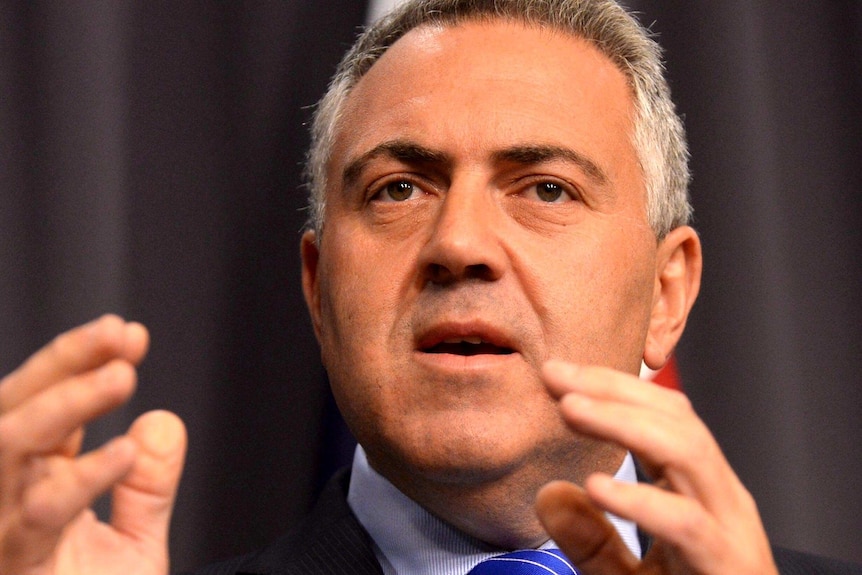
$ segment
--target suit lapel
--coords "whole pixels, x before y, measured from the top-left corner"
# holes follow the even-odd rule
[[[376,558],[370,537],[355,517],[347,504],[346,497],[349,474],[344,469],[330,481],[306,520],[296,529],[260,552],[250,557],[239,566],[236,575],[339,575],[346,573],[361,575],[384,575]]]

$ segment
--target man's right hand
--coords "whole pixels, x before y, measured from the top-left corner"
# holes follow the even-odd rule
[[[136,367],[147,352],[149,335],[142,325],[107,316],[61,335],[0,382],[0,575],[165,575],[168,571],[167,535],[171,513],[185,455],[186,435],[181,420],[169,412],[150,412],[137,419],[127,433],[88,453],[80,454],[84,425],[129,400],[136,386]],[[100,522],[90,508],[94,498],[113,488],[112,516],[109,524]]]

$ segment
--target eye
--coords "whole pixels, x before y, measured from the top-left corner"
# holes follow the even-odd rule
[[[539,199],[545,202],[556,202],[564,193],[562,187],[550,182],[538,183],[536,187],[537,195]]]
[[[540,201],[546,203],[560,203],[572,201],[573,197],[563,185],[550,181],[539,181],[528,188],[525,195],[531,196],[534,195]]]
[[[384,202],[403,202],[411,199],[416,195],[421,193],[421,190],[410,181],[401,180],[393,181],[386,184],[375,194],[373,199]]]

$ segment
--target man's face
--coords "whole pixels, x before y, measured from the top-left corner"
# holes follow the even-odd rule
[[[347,421],[377,469],[390,477],[404,473],[440,481],[488,481],[526,468],[580,465],[593,470],[604,447],[568,432],[538,376],[541,365],[550,358],[608,366],[636,374],[640,366],[656,282],[656,239],[646,220],[645,187],[631,140],[633,107],[624,74],[587,42],[564,34],[504,22],[474,23],[448,27],[425,27],[410,32],[385,53],[353,90],[338,124],[326,191],[325,228],[317,250],[309,234],[303,244],[305,290],[333,390]]]

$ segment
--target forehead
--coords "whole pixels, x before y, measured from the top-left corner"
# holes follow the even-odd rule
[[[620,153],[619,147],[630,148],[633,111],[631,95],[626,77],[612,62],[588,41],[567,33],[505,20],[471,20],[452,25],[426,25],[412,30],[392,45],[359,81],[345,102],[336,129],[331,164],[340,164],[339,159],[354,156],[384,140],[395,138],[417,140],[434,148],[450,147],[456,150],[491,153],[518,140],[570,146],[599,155]]]

